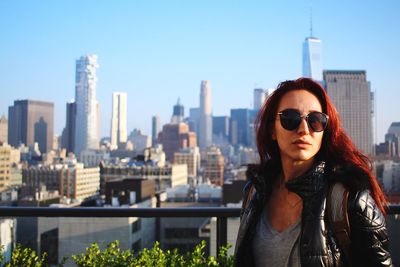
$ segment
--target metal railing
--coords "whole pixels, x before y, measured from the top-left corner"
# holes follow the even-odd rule
[[[171,208],[120,208],[84,207],[73,208],[53,207],[0,207],[0,216],[3,217],[100,217],[104,218],[119,217],[161,218],[164,217],[217,217],[217,231],[216,235],[217,245],[217,250],[222,246],[227,245],[227,217],[239,217],[240,213],[240,208],[211,207]]]
[[[120,208],[80,207],[76,208],[48,207],[0,207],[0,216],[3,217],[104,217],[133,217],[148,218],[177,217],[217,217],[217,231],[216,235],[217,243],[217,250],[222,246],[227,245],[227,218],[232,217],[239,217],[240,213],[240,208],[212,207],[168,208]],[[387,214],[392,215],[400,214],[400,205],[390,205]]]

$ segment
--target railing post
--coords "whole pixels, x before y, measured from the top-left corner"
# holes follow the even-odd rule
[[[227,244],[227,217],[217,217],[217,249],[216,253],[217,257],[219,254],[219,250],[221,246],[226,246]]]
[[[158,215],[155,219],[156,225],[156,229],[155,233],[156,241],[162,242],[161,241],[161,234],[160,236],[161,230],[161,219]],[[160,191],[156,193],[156,207],[159,208],[161,207],[161,201],[160,196],[161,192]]]

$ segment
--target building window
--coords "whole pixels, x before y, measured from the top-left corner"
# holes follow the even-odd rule
[[[139,218],[134,222],[132,224],[132,233],[135,233],[141,230],[141,219]]]

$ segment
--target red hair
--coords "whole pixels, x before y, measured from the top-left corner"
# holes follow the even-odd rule
[[[328,124],[324,132],[320,151],[317,153],[316,158],[325,161],[327,168],[334,168],[337,166],[352,166],[358,169],[364,176],[368,177],[368,188],[377,205],[384,214],[387,201],[375,177],[372,172],[372,164],[369,158],[357,149],[345,132],[341,124],[338,113],[336,109],[325,91],[320,84],[308,78],[298,78],[300,79],[286,81],[279,84],[277,88],[267,99],[258,114],[255,122],[257,147],[260,158],[261,167],[266,165],[267,161],[271,161],[273,165],[280,164],[280,157],[279,148],[277,142],[272,139],[272,132],[277,113],[277,109],[281,99],[287,92],[295,90],[303,89],[308,91],[317,97],[322,107],[322,111],[329,116]],[[356,176],[349,179],[362,179]]]

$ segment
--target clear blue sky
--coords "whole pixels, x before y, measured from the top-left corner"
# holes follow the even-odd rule
[[[182,1],[120,0],[116,1],[80,0],[38,1],[0,0],[0,114],[7,114],[9,106],[17,99],[31,99],[55,102],[55,133],[60,134],[65,124],[65,103],[74,98],[75,60],[82,55],[94,53],[98,55],[99,60],[97,96],[101,107],[101,136],[109,136],[111,112],[111,94],[115,91],[128,92],[128,131],[139,128],[150,134],[152,115],[159,114],[163,123],[168,122],[172,114],[172,108],[179,96],[185,107],[185,115],[189,113],[189,108],[199,106],[200,81],[206,79],[212,81],[213,115],[228,115],[231,108],[251,107],[254,87],[273,88],[281,81],[301,76],[302,43],[309,34],[309,10],[312,3],[314,35],[323,41],[323,69],[365,70],[377,97],[377,140],[382,141],[391,122],[400,120],[400,86],[398,80],[400,73],[400,0],[332,1],[234,1],[220,0]]]

